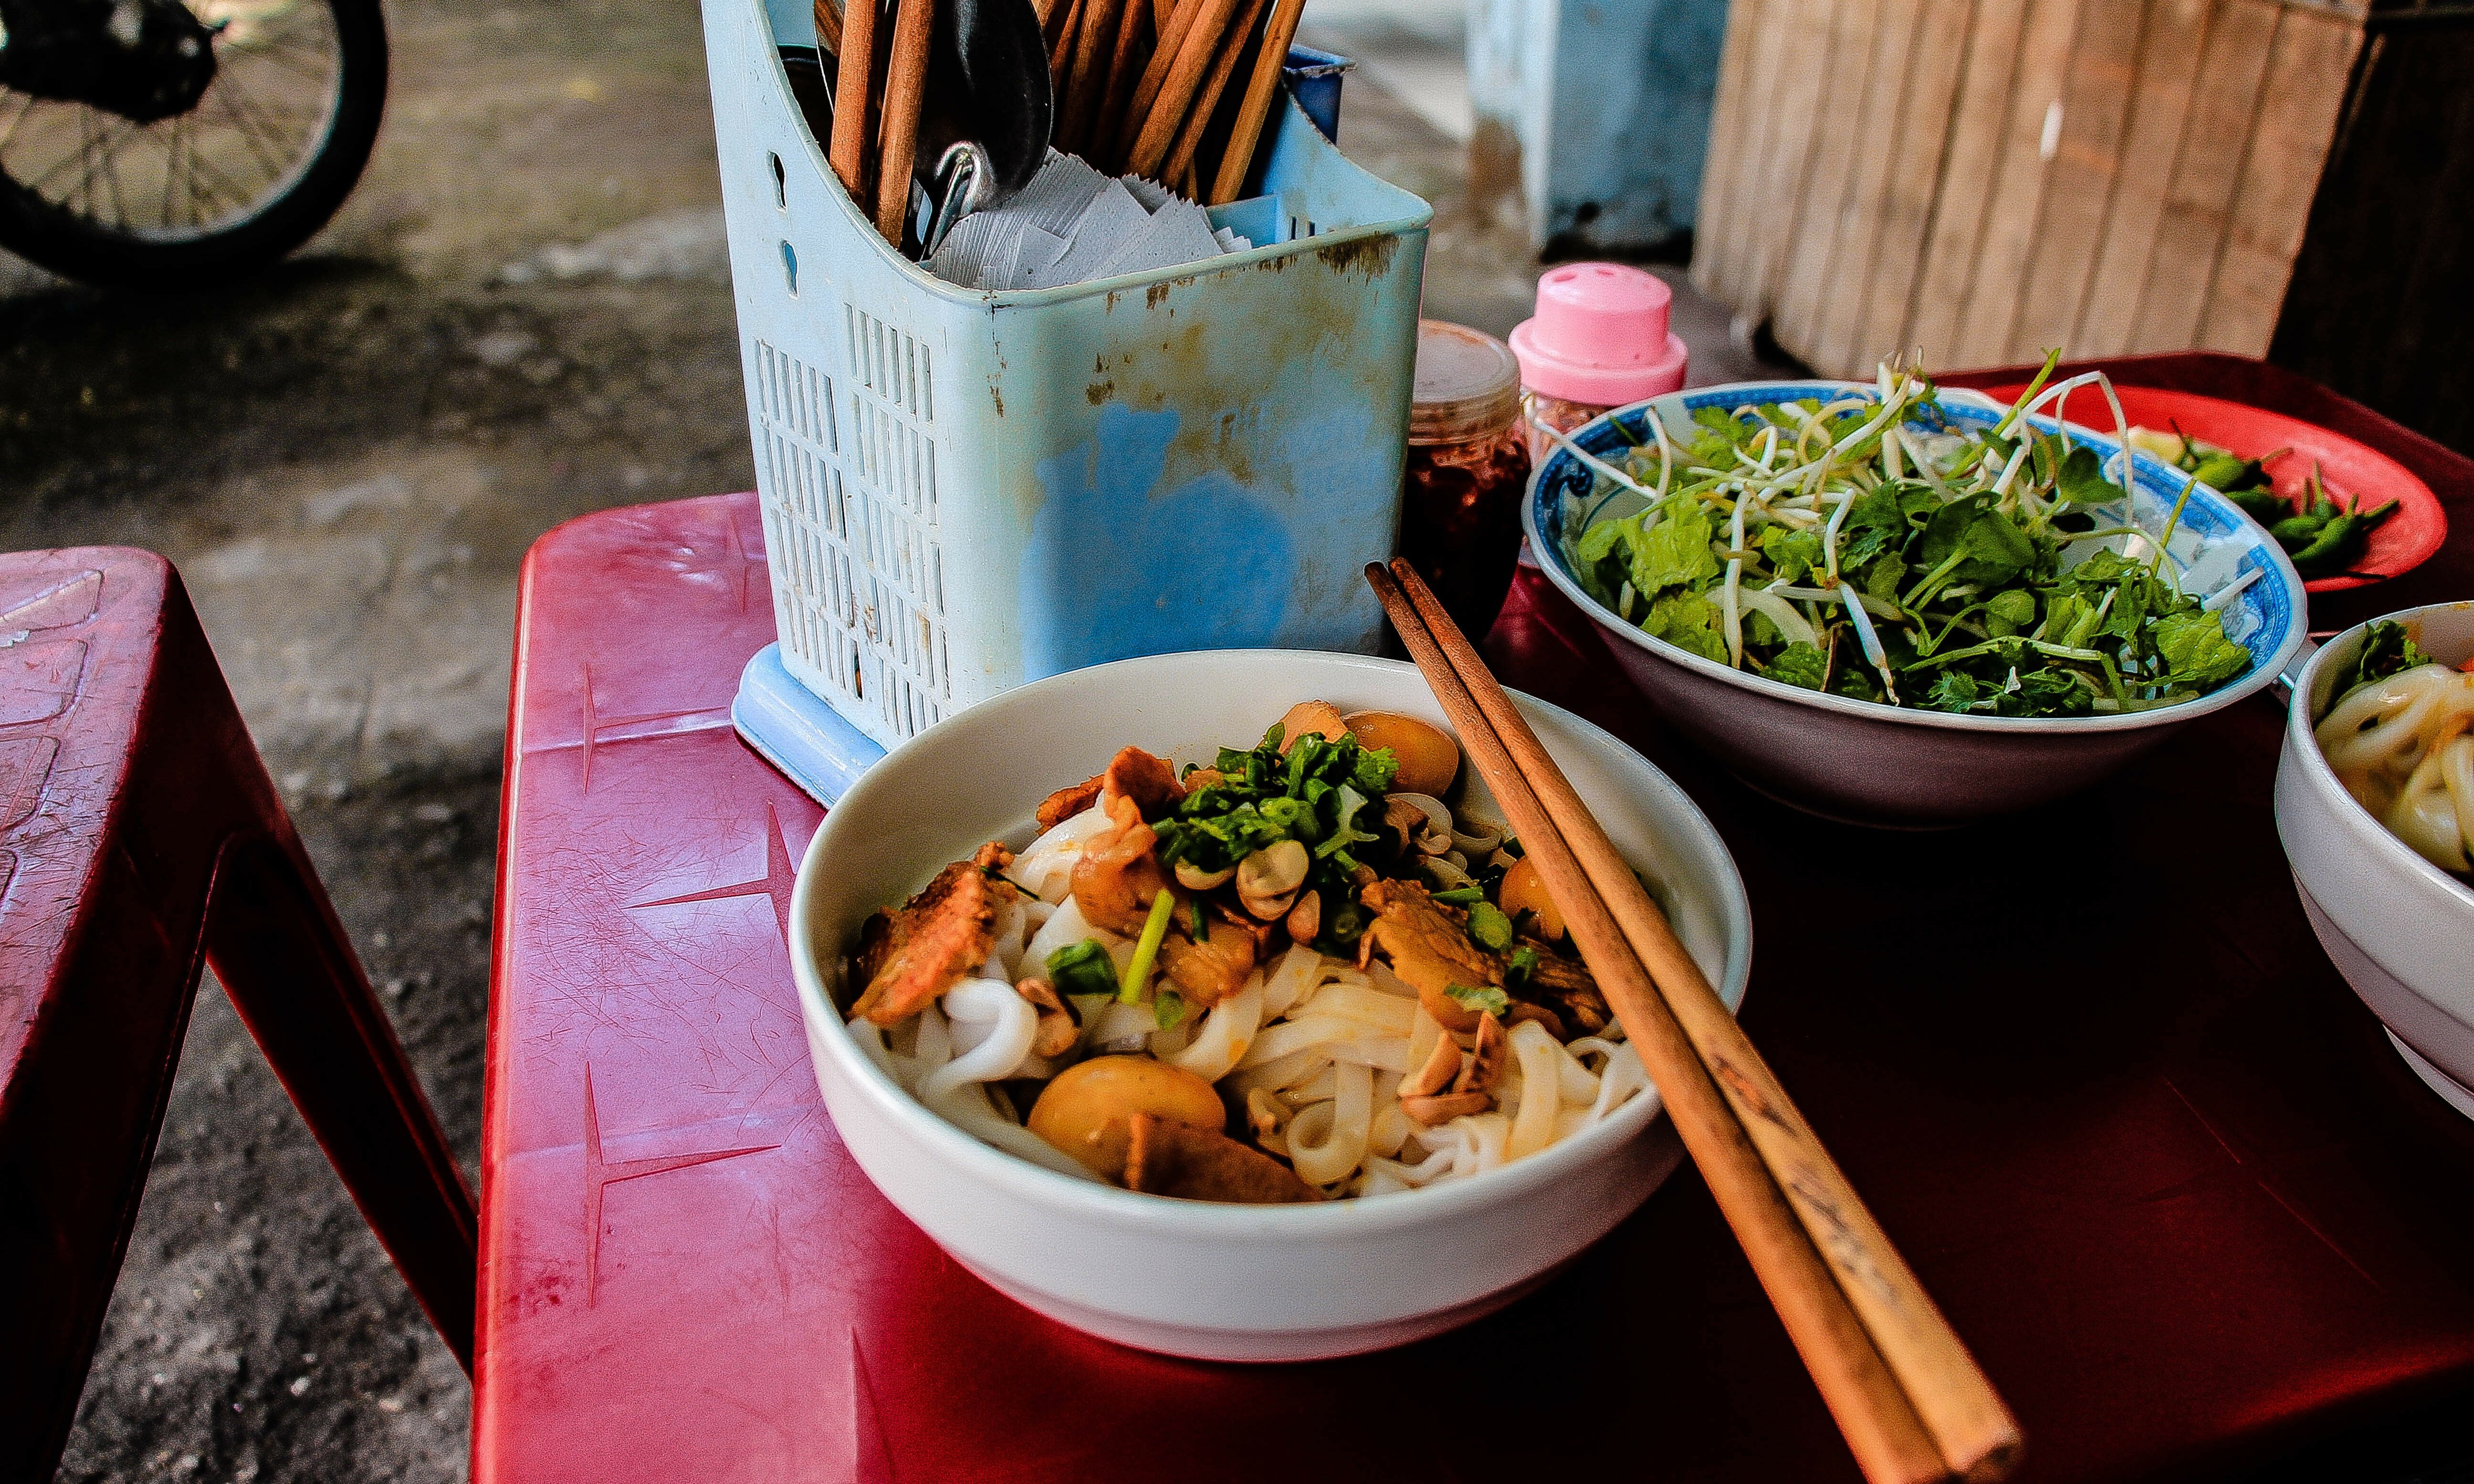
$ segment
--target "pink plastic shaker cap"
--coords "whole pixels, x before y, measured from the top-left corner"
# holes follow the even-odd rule
[[[1669,331],[1670,288],[1653,275],[1632,266],[1601,262],[1577,262],[1558,266],[1542,276],[1538,284],[1534,317],[1514,328],[1509,341],[1520,363],[1524,387],[1538,394],[1593,405],[1615,406],[1667,394],[1683,387],[1688,355],[1683,341]]]

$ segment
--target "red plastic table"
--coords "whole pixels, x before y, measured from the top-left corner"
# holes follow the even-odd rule
[[[1444,1481],[1653,1469],[1659,1478],[1853,1479],[1854,1468],[1713,1205],[1690,1170],[1541,1292],[1462,1331],[1388,1353],[1312,1365],[1240,1369],[1117,1350],[1031,1315],[946,1260],[852,1165],[818,1103],[789,976],[783,930],[792,871],[820,813],[734,737],[726,711],[741,663],[772,635],[756,501],[739,495],[603,513],[545,536],[525,570],[513,702],[490,1046],[473,1472],[475,1481],[1065,1479]],[[1487,647],[1506,679],[1574,706],[1640,745],[1708,809],[1742,864],[1758,931],[1745,1023],[2019,1413],[2030,1441],[2024,1479],[2094,1480],[2213,1473],[2474,1387],[2474,1131],[2413,1080],[2311,938],[2275,839],[2268,801],[2282,714],[2264,697],[2209,718],[2100,791],[2003,825],[1921,838],[1847,831],[1765,803],[1672,740],[1634,698],[1582,620],[1532,578],[1519,588]],[[2361,425],[2474,523],[2474,467],[2395,429]],[[2462,540],[2421,572],[2367,594],[2374,605],[2474,589]],[[2234,362],[2254,400],[2292,406],[2316,389]],[[2224,387],[2208,357],[2147,368]],[[2098,911],[2045,912],[2059,895]]]

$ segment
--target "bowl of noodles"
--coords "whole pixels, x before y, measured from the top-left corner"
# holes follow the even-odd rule
[[[2382,1022],[2411,1069],[2458,1110],[2474,1118],[2474,981],[2465,970],[2474,954],[2474,602],[2409,609],[2341,633],[2317,652],[2296,681],[2275,788],[2276,822],[2308,919],[2334,963]]]
[[[1220,651],[1128,660],[1024,685],[928,730],[886,756],[828,815],[797,873],[791,954],[818,1083],[842,1141],[882,1192],[962,1265],[1031,1308],[1085,1332],[1165,1354],[1254,1362],[1336,1356],[1407,1342],[1487,1314],[1542,1280],[1637,1208],[1681,1158],[1652,1086],[1416,669],[1392,661],[1311,651]],[[1750,972],[1750,912],[1733,861],[1709,822],[1672,782],[1621,742],[1567,712],[1514,695],[1732,1009]]]

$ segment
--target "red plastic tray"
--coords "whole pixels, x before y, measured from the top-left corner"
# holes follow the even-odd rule
[[[2257,458],[2282,448],[2292,451],[2267,466],[2274,492],[2292,501],[2306,491],[2315,463],[2331,497],[2346,506],[2357,499],[2367,511],[2395,499],[2400,508],[2372,531],[2362,557],[2349,572],[2310,579],[2305,586],[2312,593],[2341,591],[2396,577],[2426,561],[2443,546],[2448,526],[2445,511],[2429,486],[2394,459],[2346,435],[2282,413],[2195,393],[2122,384],[2115,389],[2129,424],[2166,432],[2178,428],[2187,436],[2226,449],[2245,458]],[[2091,386],[2071,393],[2061,417],[2110,435],[2115,431],[2112,409]],[[2014,401],[2027,384],[2024,381],[1983,388],[1996,401]]]

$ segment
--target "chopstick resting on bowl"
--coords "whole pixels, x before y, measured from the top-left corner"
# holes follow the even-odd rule
[[[2015,1421],[1728,1011],[1642,886],[1432,593],[1406,562],[1367,567],[1367,577],[1512,825],[1652,1080],[1865,1474],[1875,1484],[1905,1484],[1954,1477],[1981,1484],[2008,1473],[2022,1447]]]

